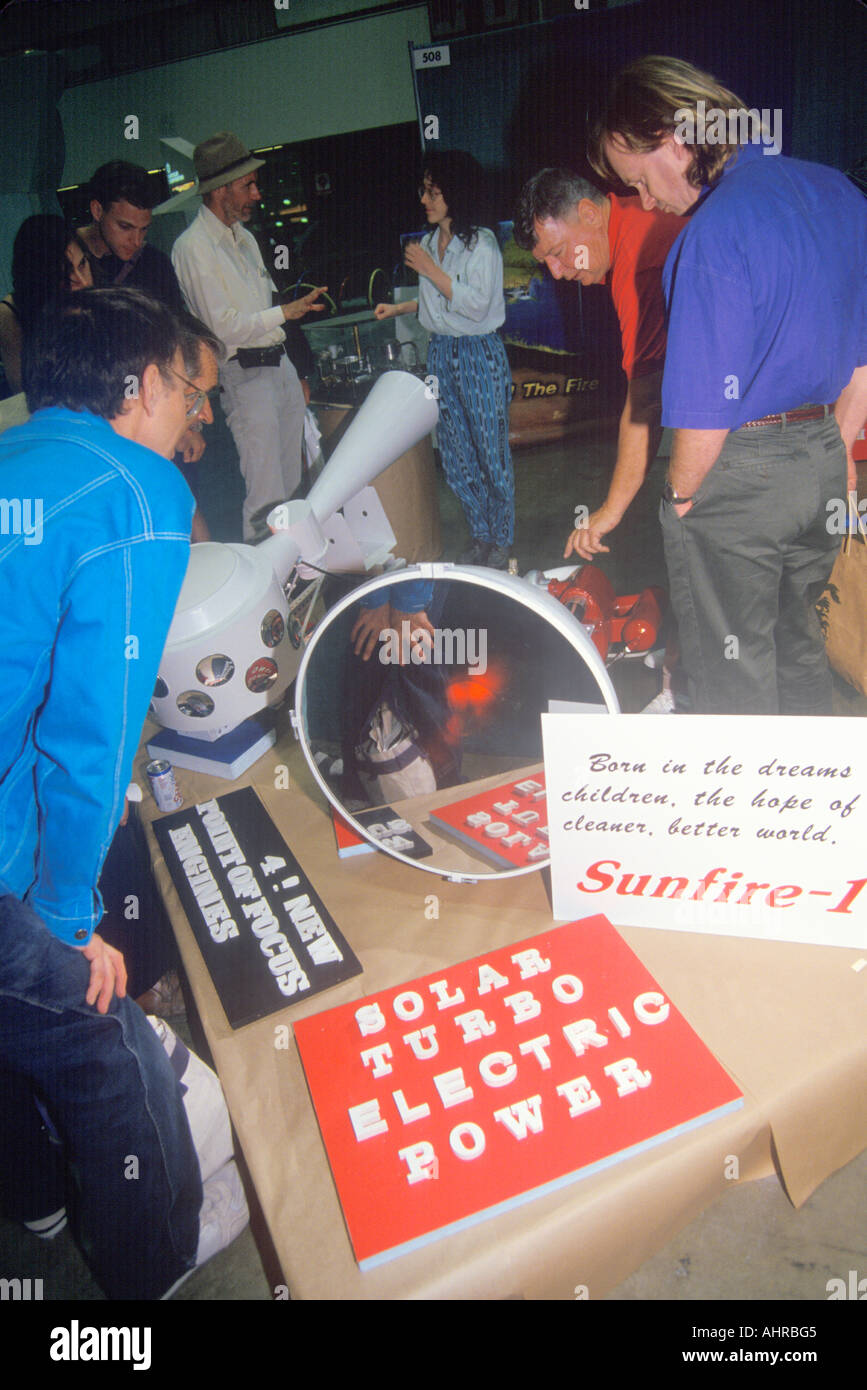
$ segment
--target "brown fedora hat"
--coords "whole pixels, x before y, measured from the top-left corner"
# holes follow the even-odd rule
[[[232,132],[219,132],[200,143],[194,150],[193,160],[198,181],[198,193],[203,194],[229,183],[262,166],[265,161],[253,157],[244,144]]]

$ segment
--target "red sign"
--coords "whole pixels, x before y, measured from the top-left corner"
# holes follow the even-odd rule
[[[544,771],[540,771],[439,808],[429,814],[430,821],[440,832],[460,841],[499,868],[524,868],[549,859],[547,813]]]
[[[374,852],[375,846],[362,839],[341,815],[332,807],[332,819],[336,839],[338,856],[343,858],[361,854]]]
[[[362,1269],[581,1177],[741,1105],[742,1094],[608,921],[597,915],[406,984],[297,1022],[295,1034],[355,1254]]]

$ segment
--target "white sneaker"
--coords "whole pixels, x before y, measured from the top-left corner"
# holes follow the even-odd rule
[[[639,712],[646,714],[670,714],[675,712],[675,700],[671,689],[664,689]]]
[[[203,1201],[200,1213],[200,1233],[195,1265],[181,1276],[161,1297],[161,1301],[168,1300],[195,1271],[236,1239],[249,1223],[249,1212],[241,1180],[233,1158],[203,1184]]]
[[[658,669],[664,665],[665,651],[665,647],[660,647],[650,650],[644,657],[643,664],[650,669]]]
[[[242,1182],[233,1158],[204,1183],[204,1193],[200,1219],[200,1236],[196,1259],[196,1268],[200,1266],[234,1241],[249,1224],[249,1213]]]

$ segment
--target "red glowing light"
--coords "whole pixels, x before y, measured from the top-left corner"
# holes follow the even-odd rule
[[[455,710],[470,711],[480,714],[499,696],[505,686],[505,676],[501,669],[490,665],[484,673],[468,675],[450,682],[446,692],[449,705]]]
[[[485,723],[490,716],[494,702],[502,693],[508,682],[507,673],[503,667],[489,664],[484,672],[475,673],[469,668],[466,675],[450,681],[446,689],[446,700],[452,712],[446,722],[445,735],[448,742],[457,743],[474,727]]]

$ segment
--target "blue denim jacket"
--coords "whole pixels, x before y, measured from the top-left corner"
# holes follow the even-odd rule
[[[103,912],[96,886],[104,857],[123,811],[124,797],[164,644],[187,565],[193,500],[183,477],[170,461],[118,435],[108,422],[90,414],[51,407],[0,436],[0,890],[27,902],[57,936],[72,945],[86,945]]]

